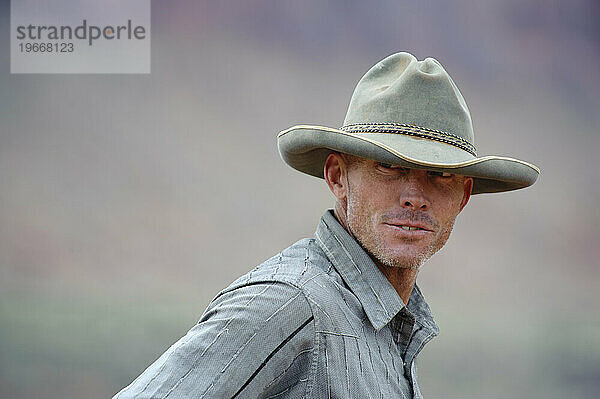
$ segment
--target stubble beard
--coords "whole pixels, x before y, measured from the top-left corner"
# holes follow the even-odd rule
[[[454,223],[454,219],[447,225],[442,226],[438,225],[439,237],[435,239],[423,250],[416,254],[406,253],[398,253],[391,248],[386,242],[384,236],[373,231],[373,226],[377,225],[379,221],[372,220],[378,216],[370,213],[363,207],[361,207],[353,200],[353,196],[349,195],[346,214],[347,222],[350,232],[367,253],[375,260],[379,262],[385,267],[411,269],[417,270],[437,252],[445,245],[451,233]]]

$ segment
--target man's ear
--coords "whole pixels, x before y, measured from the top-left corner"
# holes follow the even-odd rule
[[[345,161],[340,153],[331,153],[327,158],[324,165],[324,177],[331,191],[336,198],[343,201],[347,195],[347,181],[345,175],[347,172],[347,166]]]
[[[459,212],[465,207],[469,200],[472,192],[473,184],[473,178],[469,177],[467,177],[464,182],[463,193],[463,199],[462,199]]]

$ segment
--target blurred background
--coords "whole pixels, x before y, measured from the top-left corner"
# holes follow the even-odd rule
[[[334,203],[323,181],[293,171],[279,159],[275,138],[279,130],[302,123],[340,127],[355,83],[370,66],[391,53],[406,49],[421,59],[433,55],[444,65],[462,91],[473,116],[478,154],[506,155],[530,161],[542,169],[540,180],[530,189],[500,194],[475,196],[460,217],[448,245],[424,267],[418,279],[442,332],[420,355],[420,382],[425,398],[596,398],[600,390],[599,245],[600,229],[598,159],[600,148],[600,4],[597,0],[383,1],[210,1],[176,0],[152,3],[152,73],[148,75],[9,75],[9,1],[1,0],[0,51],[0,398],[107,398],[118,392],[194,325],[213,296],[240,275],[302,237],[311,237],[322,212]]]

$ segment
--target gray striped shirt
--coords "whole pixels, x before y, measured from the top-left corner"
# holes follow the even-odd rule
[[[127,387],[117,394],[115,398],[395,398],[422,398],[417,382],[415,359],[425,344],[439,332],[418,286],[414,288],[406,307],[393,288],[368,255],[337,221],[330,210],[321,219],[314,238],[301,240],[242,276],[215,297],[197,324]]]

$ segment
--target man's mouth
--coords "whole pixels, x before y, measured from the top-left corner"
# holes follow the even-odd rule
[[[399,231],[408,232],[405,234],[423,235],[434,232],[438,229],[438,224],[432,216],[425,212],[416,212],[405,210],[398,210],[393,212],[389,212],[381,216],[381,222]]]
[[[416,231],[431,232],[434,230],[430,226],[424,223],[418,222],[399,221],[397,222],[392,222],[384,223],[390,226],[405,231]]]
[[[415,227],[403,225],[398,226],[404,230],[409,231],[422,230],[426,230],[424,229],[419,227]]]

